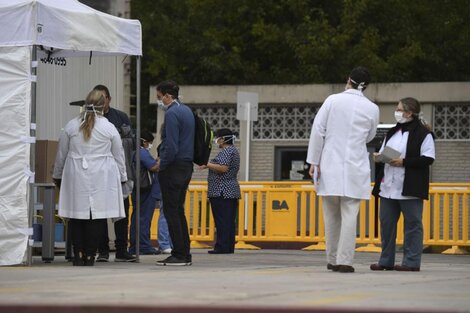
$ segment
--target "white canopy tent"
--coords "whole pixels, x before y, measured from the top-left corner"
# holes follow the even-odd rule
[[[75,0],[0,0],[0,77],[0,114],[2,120],[0,130],[0,265],[23,264],[28,258],[29,244],[32,233],[31,223],[33,208],[29,200],[34,179],[34,167],[36,116],[36,84],[41,84],[40,73],[36,73],[38,55],[49,58],[100,55],[137,55],[137,136],[140,137],[140,57],[142,53],[142,43],[141,26],[139,21],[120,18],[97,11]]]

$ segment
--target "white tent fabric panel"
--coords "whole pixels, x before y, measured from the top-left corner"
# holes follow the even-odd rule
[[[48,61],[60,56],[116,55],[142,55],[142,39],[140,22],[116,17],[97,11],[75,0],[0,0],[0,74],[0,115],[2,119],[0,126],[0,265],[21,264],[26,258],[30,264],[27,242],[30,234],[28,215],[28,194],[29,190],[28,177],[30,158],[30,146],[27,142],[30,130],[31,107],[36,108],[36,100],[32,104],[31,93],[31,70],[32,46],[38,47],[38,58],[46,56]],[[140,57],[137,61],[137,86],[140,82]],[[140,112],[140,90],[138,86],[137,97],[137,111]]]
[[[30,156],[30,146],[28,142],[30,128],[31,80],[30,76],[31,56],[31,47],[0,47],[0,106],[0,115],[2,119],[0,126],[0,162],[1,166],[0,187],[0,265],[20,264],[24,260],[28,239],[27,189],[29,176],[25,174],[29,168]]]
[[[36,135],[38,140],[58,140],[62,128],[69,120],[77,116],[79,112],[79,107],[68,105],[73,101],[84,100],[89,91],[97,84],[102,84],[108,87],[112,98],[111,107],[127,112],[129,108],[124,106],[124,103],[129,103],[129,91],[123,88],[124,64],[123,62],[124,56],[97,56],[92,59],[91,66],[88,62],[88,58],[81,57],[73,58],[67,58],[67,66],[58,66],[54,64],[45,64],[39,60],[38,74],[37,95],[37,109],[36,113],[37,129]]]
[[[94,53],[117,54],[142,55],[141,36],[141,26],[139,21],[119,18],[93,9],[75,0],[0,0],[0,29],[5,30],[0,33],[0,46],[12,46],[41,45],[45,47],[54,47],[54,56],[75,55],[85,55],[91,51]]]

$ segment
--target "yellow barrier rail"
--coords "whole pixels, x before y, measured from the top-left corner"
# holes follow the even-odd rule
[[[239,203],[237,222],[236,249],[259,249],[251,243],[262,242],[301,242],[312,243],[304,250],[325,250],[324,225],[321,198],[317,196],[313,184],[306,182],[253,182],[241,182],[242,197]],[[423,218],[424,236],[424,246],[449,246],[443,253],[456,254],[467,253],[462,247],[470,247],[469,232],[469,204],[470,184],[458,183],[433,183],[430,187],[430,199],[424,202]],[[186,197],[185,207],[192,247],[209,247],[204,243],[214,241],[215,226],[211,214],[207,194],[207,182],[191,182]],[[372,195],[369,201],[361,201],[357,227],[357,251],[380,252],[380,224],[378,220],[379,204]],[[403,219],[400,218],[397,231],[397,244],[403,244]],[[152,240],[157,238],[158,209],[152,223]]]

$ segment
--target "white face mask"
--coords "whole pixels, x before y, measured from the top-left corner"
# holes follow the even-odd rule
[[[161,100],[157,100],[157,103],[158,107],[162,108],[163,107],[164,107],[163,101]]]
[[[150,150],[153,146],[153,144],[148,144],[148,147],[145,149]]]
[[[165,111],[168,109],[168,106],[164,104],[163,99],[166,96],[162,96],[161,99],[157,99],[157,103],[158,107]]]
[[[404,123],[408,121],[408,119],[407,118],[403,116],[403,112],[399,111],[395,111],[394,114],[395,120],[396,118],[397,123]]]

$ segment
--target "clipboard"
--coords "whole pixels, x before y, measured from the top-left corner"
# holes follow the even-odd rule
[[[382,152],[378,157],[378,160],[381,162],[386,163],[390,163],[391,160],[399,158],[401,156],[401,152],[387,146],[385,146]]]

